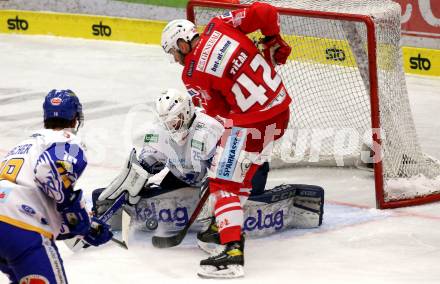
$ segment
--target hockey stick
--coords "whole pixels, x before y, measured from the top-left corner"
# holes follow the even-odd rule
[[[121,194],[114,202],[98,219],[106,223],[107,223],[108,219],[109,221],[113,215],[125,204],[126,200],[126,194]],[[74,238],[76,239],[65,240],[66,245],[71,249],[71,250],[76,251],[82,248],[86,248],[90,246],[90,245],[86,243],[81,239],[83,238]],[[127,249],[127,247],[124,241],[121,241],[115,238],[110,239],[120,246]]]
[[[176,234],[171,236],[153,236],[152,239],[153,246],[159,248],[167,248],[176,246],[180,244],[186,235],[187,231],[194,222],[198,216],[204,205],[210,193],[209,189],[205,188],[206,190],[204,192],[202,196],[192,214],[188,222],[183,229]],[[206,188],[207,183],[203,183]]]

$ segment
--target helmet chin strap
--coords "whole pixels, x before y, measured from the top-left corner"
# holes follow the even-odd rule
[[[78,113],[75,120],[76,121],[75,126],[70,128],[71,132],[76,135],[81,127],[83,126],[83,118],[84,120],[82,112],[80,113]]]
[[[196,114],[194,113],[187,126],[188,129],[191,128],[192,125],[196,117]]]

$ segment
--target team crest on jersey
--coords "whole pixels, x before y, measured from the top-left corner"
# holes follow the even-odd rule
[[[62,99],[60,98],[52,98],[50,102],[51,104],[55,106],[59,106],[62,102]]]

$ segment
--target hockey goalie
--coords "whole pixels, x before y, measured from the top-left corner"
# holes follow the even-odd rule
[[[177,231],[187,224],[190,215],[198,201],[201,191],[209,188],[206,177],[218,144],[224,131],[222,123],[206,114],[200,109],[195,107],[189,94],[170,88],[156,100],[156,111],[159,122],[147,130],[144,140],[144,145],[138,157],[135,150],[132,151],[122,172],[110,185],[105,188],[95,190],[93,194],[94,212],[99,216],[122,194],[128,194],[126,209],[132,217],[134,226],[143,230]],[[324,190],[319,186],[285,184],[265,191],[266,180],[270,168],[267,162],[260,166],[253,178],[251,194],[244,208],[244,221],[241,229],[249,238],[265,236],[291,228],[313,228],[322,224]],[[224,248],[220,245],[218,228],[214,216],[214,206],[208,199],[195,227],[199,230],[197,240],[199,247],[210,254],[216,254]],[[120,217],[117,213],[111,220],[113,231],[120,226]],[[227,268],[219,278],[238,277],[233,272],[229,277]]]

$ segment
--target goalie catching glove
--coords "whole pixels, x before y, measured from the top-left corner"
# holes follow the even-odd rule
[[[128,193],[128,197],[127,204],[133,205],[137,203],[140,199],[139,193],[142,189],[150,176],[150,174],[145,170],[139,162],[136,157],[136,150],[133,148],[123,170],[119,176],[115,178],[110,185],[105,188],[105,189],[100,195],[98,199],[100,201],[109,200],[113,200],[117,199],[120,195],[126,192]]]
[[[285,64],[291,52],[291,47],[283,40],[279,34],[272,36],[267,36],[259,41],[261,42],[263,49],[263,54],[266,59],[271,62],[273,66]]]

